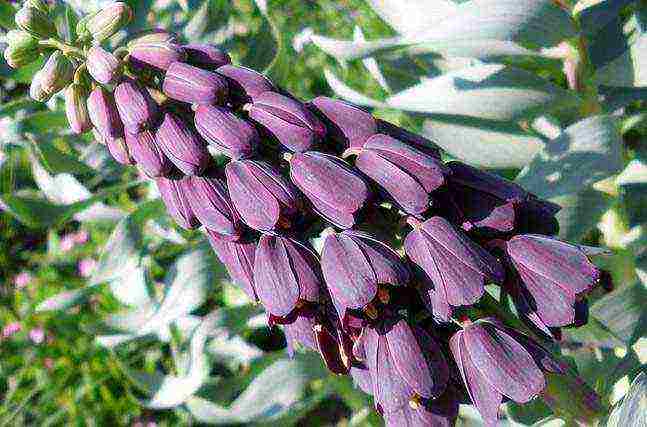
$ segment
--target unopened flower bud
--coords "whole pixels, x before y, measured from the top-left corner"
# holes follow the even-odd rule
[[[40,52],[40,50],[37,39],[27,32],[19,30],[12,30],[7,33],[6,38],[8,45],[4,52],[4,56],[7,64],[13,68],[18,68],[33,62],[37,59]]]
[[[186,55],[182,47],[176,44],[165,42],[158,42],[156,43],[141,43],[136,45],[130,49],[129,61],[134,68],[139,69],[152,68],[158,71],[166,71],[172,63],[185,61]]]
[[[263,126],[285,147],[296,152],[302,152],[311,149],[314,144],[326,135],[326,130],[324,126],[315,115],[308,110],[305,105],[298,101],[283,95],[273,92],[266,92],[256,97],[249,112],[250,118]]]
[[[166,206],[169,213],[182,228],[189,230],[199,227],[200,223],[191,208],[187,200],[186,193],[186,187],[188,184],[188,177],[177,180],[164,178],[158,178],[156,182],[163,201]]]
[[[30,97],[34,100],[40,102],[44,102],[48,100],[51,96],[43,89],[42,80],[42,71],[38,71],[34,76],[31,83],[30,90]]]
[[[128,150],[128,148],[123,137],[115,138],[107,137],[109,138],[104,138],[104,142],[107,147],[109,152],[115,161],[123,165],[129,166],[135,164]]]
[[[257,96],[264,92],[273,90],[274,86],[270,80],[262,74],[250,69],[243,67],[231,65],[224,65],[216,70],[217,73],[227,78],[229,85],[231,102],[236,105],[241,105],[245,103],[250,102]]]
[[[317,97],[309,103],[312,109],[324,122],[328,128],[330,136],[337,142],[346,145],[346,148],[362,148],[365,142],[378,131],[377,121],[370,113],[344,101],[336,100],[326,97]]]
[[[102,48],[101,46],[96,45],[89,48],[86,64],[89,73],[96,81],[102,84],[111,84],[121,73],[121,62],[111,53]]]
[[[41,70],[41,82],[43,90],[50,95],[54,95],[72,82],[74,76],[75,68],[71,61],[59,51],[55,51],[49,58]]]
[[[80,38],[85,39],[93,38],[95,41],[100,42],[109,38],[129,23],[132,18],[132,10],[126,3],[120,2],[115,2],[107,6],[89,18],[80,28],[77,25],[77,30],[82,30],[78,34]]]
[[[177,35],[162,29],[154,29],[141,32],[134,35],[132,39],[129,40],[127,45],[128,49],[131,49],[138,45],[142,44],[157,43],[177,43],[178,39]]]
[[[148,176],[154,178],[166,176],[173,170],[173,164],[163,152],[157,143],[155,135],[151,130],[146,130],[137,134],[125,133],[125,139],[128,150],[140,169]]]
[[[15,16],[15,22],[18,27],[38,38],[43,39],[56,36],[57,31],[53,21],[50,18],[47,13],[34,7],[27,6],[20,9]]]
[[[231,59],[229,55],[215,46],[208,44],[191,44],[184,46],[184,48],[187,54],[187,62],[198,67],[212,70],[231,63]]]
[[[131,80],[126,80],[118,85],[115,89],[114,95],[119,115],[123,123],[126,130],[131,133],[137,133],[150,127],[156,119],[158,112],[158,107],[146,89],[142,88],[139,84]]]
[[[65,92],[65,106],[66,114],[71,130],[76,134],[81,134],[91,129],[92,125],[90,120],[86,102],[87,94],[86,88],[79,84],[75,83],[69,85]]]
[[[98,132],[105,138],[117,138],[123,135],[123,125],[120,118],[113,97],[103,88],[98,85],[90,94],[87,101],[88,114],[93,125]]]
[[[183,102],[201,104],[217,104],[222,103],[227,93],[227,83],[225,79],[219,75],[190,65],[179,62],[175,62],[168,67],[163,84],[164,93],[171,98]]]
[[[177,168],[187,175],[198,175],[207,167],[211,158],[205,144],[187,123],[186,123],[179,117],[171,113],[166,113],[163,121],[156,133],[157,141],[160,147]]]
[[[241,234],[240,219],[233,206],[228,194],[227,189],[223,182],[219,179],[207,177],[190,177],[186,189],[186,197],[189,204],[195,215],[206,228],[222,236],[236,241]]]
[[[195,112],[195,122],[196,128],[203,138],[211,145],[215,147],[224,154],[234,159],[238,159],[250,157],[254,152],[259,142],[259,136],[255,128],[249,123],[239,118],[231,111],[225,108],[221,107],[206,105],[199,105]]]

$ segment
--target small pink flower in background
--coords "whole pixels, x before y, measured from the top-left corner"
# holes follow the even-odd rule
[[[157,423],[152,421],[146,424],[146,427],[157,427]]]
[[[81,245],[86,244],[89,240],[89,233],[85,230],[81,230],[79,231],[73,235],[74,241],[76,244]]]
[[[16,275],[14,279],[14,283],[17,289],[23,289],[28,286],[31,281],[33,280],[33,277],[30,272],[24,271]]]
[[[18,322],[13,322],[8,324],[3,328],[2,333],[2,337],[4,338],[8,338],[14,335],[22,330],[22,325]]]
[[[73,234],[66,234],[61,238],[60,243],[60,247],[61,251],[66,252],[67,252],[71,251],[74,247],[76,243],[75,240],[75,235]]]
[[[53,369],[54,365],[54,360],[51,358],[45,358],[43,363],[44,363],[45,368],[49,370]]]
[[[41,344],[45,339],[45,333],[43,329],[41,328],[33,328],[29,333],[29,337],[32,342],[37,345]]]
[[[133,423],[131,427],[144,427],[144,423],[140,421],[137,421]]]
[[[91,258],[87,258],[82,260],[78,262],[78,268],[79,274],[83,277],[90,277],[94,271],[97,265],[97,261]]]

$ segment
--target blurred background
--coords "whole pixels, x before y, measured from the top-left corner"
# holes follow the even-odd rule
[[[563,1],[568,13],[545,9],[529,27],[491,28],[465,8],[461,20],[438,24],[466,1],[260,0],[129,0],[136,14],[129,32],[155,27],[176,31],[185,41],[206,41],[225,47],[237,63],[265,72],[279,85],[304,100],[320,95],[341,97],[372,108],[375,115],[432,138],[452,157],[494,170],[564,207],[559,216],[561,238],[611,249],[595,263],[611,271],[617,290],[592,299],[588,326],[564,333],[563,353],[608,405],[619,404],[646,361],[645,314],[647,266],[644,225],[647,220],[647,111],[646,107],[647,5],[645,1]],[[232,285],[200,233],[180,231],[166,216],[153,187],[136,170],[113,163],[103,146],[68,132],[61,96],[43,105],[29,99],[29,84],[40,63],[15,71],[0,61],[0,425],[121,425],[138,426],[208,424],[234,425],[380,426],[370,400],[346,378],[328,376],[317,355],[304,353],[291,360],[285,356],[285,340],[279,329],[268,329],[262,311]],[[522,408],[509,403],[505,412],[508,425],[563,425],[540,400]],[[59,27],[72,27],[77,13],[97,10],[106,1],[55,1]],[[3,34],[13,26],[14,2],[0,0],[0,26]],[[613,118],[613,130],[576,126],[598,113]],[[527,2],[502,0],[491,12],[499,17]],[[475,80],[489,85],[474,86],[474,95],[460,94],[455,83]],[[466,407],[461,413],[460,425],[481,425],[477,414]],[[576,15],[576,24],[560,22],[567,15]],[[483,40],[473,30],[481,24],[485,27]],[[125,31],[110,41],[116,46],[125,38]],[[557,412],[569,410],[567,397]],[[439,31],[420,39],[431,28]]]

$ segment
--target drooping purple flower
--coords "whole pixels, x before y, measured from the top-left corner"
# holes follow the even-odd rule
[[[209,44],[199,44],[189,44],[184,46],[184,49],[187,55],[187,62],[192,65],[202,68],[212,70],[231,63],[231,57],[225,52],[213,45]]]
[[[350,374],[353,379],[353,383],[366,394],[373,395],[373,384],[371,374],[367,367],[363,366],[358,367],[354,366],[350,370]]]
[[[342,228],[349,228],[353,226],[356,220],[355,215],[364,207],[370,196],[370,191],[364,179],[344,162],[336,157],[326,154],[312,151],[304,153],[295,153],[290,162],[290,175],[292,180],[296,185],[308,198],[317,212],[325,219]]]
[[[286,180],[270,165],[264,162],[252,160],[237,160],[227,164],[225,169],[230,196],[235,207],[245,223],[254,229],[265,232],[271,232],[281,228],[286,228],[290,220],[298,211],[300,203],[298,191],[290,182]]]
[[[227,94],[227,83],[223,77],[215,73],[198,68],[191,65],[178,62],[174,62],[169,67],[165,75],[163,86],[164,93],[171,98],[183,102],[201,104],[217,104],[222,103]]]
[[[240,287],[247,295],[254,302],[258,300],[254,285],[254,259],[257,245],[255,240],[249,237],[244,238],[234,241],[207,229],[206,232],[208,239],[214,251],[221,262],[225,267],[234,284]]]
[[[150,68],[159,71],[166,71],[172,63],[185,61],[186,54],[181,46],[172,43],[164,42],[150,42],[148,43],[138,43],[130,48],[129,61],[133,68],[140,70]]]
[[[292,98],[273,92],[269,91],[263,93],[256,97],[249,111],[249,117],[264,127],[285,147],[296,152],[302,152],[311,149],[314,144],[325,136],[326,130],[324,126],[314,114],[308,110],[304,104]]]
[[[452,427],[456,424],[459,408],[459,402],[454,391],[449,383],[448,386],[442,396],[431,401],[418,403],[414,402],[395,411],[383,413],[386,427]]]
[[[217,73],[227,78],[229,83],[231,102],[235,105],[240,105],[253,101],[256,97],[264,92],[273,90],[274,86],[270,80],[262,74],[250,69],[244,67],[231,65],[225,65],[216,69]]]
[[[87,90],[82,84],[72,83],[64,90],[65,110],[69,126],[73,133],[80,135],[90,130],[92,127],[91,121],[88,113],[86,99],[87,95]]]
[[[223,154],[233,159],[240,159],[252,156],[259,142],[259,136],[257,131],[252,125],[244,120],[239,118],[230,110],[226,108],[208,105],[199,105],[195,111],[195,121],[196,129],[207,142]]]
[[[259,240],[255,255],[254,268],[254,282],[257,295],[269,313],[278,318],[286,318],[304,305],[317,302],[319,298],[319,290],[321,283],[318,259],[312,250],[296,240],[286,237],[263,235]]]
[[[297,345],[303,346],[314,351],[318,351],[318,348],[314,333],[314,329],[316,325],[316,320],[314,314],[310,312],[298,316],[290,323],[283,325],[283,329],[285,334],[288,354],[292,358],[294,356]]]
[[[105,144],[109,152],[115,161],[123,165],[133,165],[134,161],[129,151],[125,141],[123,137],[116,137],[118,138],[100,136]]]
[[[192,210],[197,218],[206,228],[226,237],[230,238],[234,240],[240,237],[240,220],[227,193],[227,189],[223,182],[216,178],[195,176],[188,178],[186,197]]]
[[[349,340],[340,329],[326,323],[318,323],[313,328],[317,349],[322,359],[328,370],[337,375],[345,375],[349,374],[352,364],[348,351],[349,346],[348,344]]]
[[[157,105],[148,92],[132,80],[125,80],[116,87],[114,93],[115,100],[120,117],[126,130],[131,133],[137,133],[152,126],[157,117],[158,111]]]
[[[118,138],[123,136],[124,129],[114,100],[110,94],[101,86],[97,86],[90,94],[87,101],[88,113],[91,121],[96,130],[105,138]]]
[[[413,147],[386,135],[376,134],[368,139],[356,160],[355,164],[357,168],[380,185],[405,212],[415,215],[421,214],[429,208],[429,198],[428,194],[443,185],[448,171],[443,165],[441,161],[420,151]]]
[[[378,297],[379,285],[405,286],[410,278],[410,272],[398,254],[387,245],[362,232],[346,230],[340,233],[332,233],[326,237],[322,251],[321,264],[324,278],[340,317],[345,327],[348,320],[348,310],[363,310]]]
[[[337,142],[344,145],[350,149],[361,149],[366,141],[378,131],[376,119],[369,113],[355,106],[340,100],[336,100],[326,97],[321,96],[312,100],[309,104],[311,108],[320,119],[323,120],[328,129],[329,135]]]
[[[558,205],[548,201],[531,197],[525,200],[517,210],[516,233],[524,233],[550,235],[556,235],[559,231],[559,224],[556,215],[562,208]]]
[[[93,79],[102,84],[111,84],[121,75],[121,63],[115,56],[98,45],[94,45],[89,49],[86,63],[87,69]]]
[[[148,176],[152,178],[163,176],[167,176],[173,169],[173,164],[163,152],[158,145],[156,140],[155,135],[152,131],[146,130],[135,134],[126,133],[125,138],[126,144],[131,155],[141,170]]]
[[[375,404],[379,411],[385,413],[392,412],[406,407],[420,405],[423,399],[430,399],[441,395],[447,384],[449,372],[446,360],[433,338],[420,329],[410,327],[404,319],[389,320],[377,327],[368,327],[363,338],[366,354],[366,363],[371,375]]]
[[[543,371],[562,373],[562,367],[552,359],[549,352],[534,342],[528,337],[506,327],[494,319],[487,318],[465,325],[463,330],[457,332],[450,340],[450,348],[460,372],[469,395],[476,408],[484,419],[486,426],[496,426],[499,406],[505,396],[518,403],[526,403],[538,395],[545,389],[546,383]]]
[[[447,321],[452,314],[452,307],[471,305],[478,301],[484,293],[485,286],[488,281],[502,283],[505,277],[504,270],[495,257],[452,226],[446,219],[435,216],[422,223],[414,224],[414,230],[406,237],[404,245],[407,256],[419,269],[422,281],[419,290],[424,301],[438,319]]]
[[[157,142],[162,150],[175,166],[187,175],[198,175],[207,167],[211,159],[210,155],[204,143],[188,124],[184,122],[181,118],[172,113],[165,113],[163,121],[156,133]]]
[[[556,327],[570,325],[576,321],[576,303],[600,282],[601,273],[581,249],[574,245],[546,236],[529,234],[515,236],[505,244],[506,257],[516,274],[515,283],[519,286],[517,293],[528,305],[527,310],[536,314],[547,327]]]
[[[377,119],[378,128],[378,132],[389,136],[412,146],[428,155],[441,159],[440,151],[436,145],[433,142],[422,136],[409,131],[384,120]]]
[[[521,206],[530,196],[524,189],[512,182],[493,174],[480,170],[459,162],[454,161],[447,164],[452,172],[448,179],[450,196],[457,209],[448,215],[456,222],[462,223],[465,230],[489,236],[509,233],[515,229],[518,217],[518,211]]]
[[[179,179],[170,179],[161,177],[156,179],[159,192],[168,212],[182,228],[189,230],[199,227],[200,223],[191,208],[186,197],[188,178],[186,177]]]

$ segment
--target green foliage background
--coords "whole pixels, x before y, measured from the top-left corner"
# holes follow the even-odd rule
[[[42,106],[28,99],[28,85],[37,65],[14,71],[3,62],[0,68],[0,328],[18,321],[22,331],[0,340],[0,425],[131,425],[137,422],[172,425],[197,423],[287,425],[380,425],[369,400],[346,379],[327,376],[315,356],[300,354],[294,362],[285,359],[283,335],[265,327],[259,313],[229,282],[199,233],[181,232],[171,224],[147,183],[133,171],[110,162],[101,147],[67,133],[61,98]],[[450,157],[470,157],[565,207],[560,217],[562,236],[581,243],[608,247],[612,254],[595,260],[613,274],[618,289],[609,295],[593,295],[590,323],[583,329],[565,333],[564,356],[577,368],[585,381],[601,395],[605,406],[618,402],[645,363],[646,239],[647,136],[644,74],[647,48],[640,50],[647,30],[647,4],[643,1],[578,2],[581,39],[569,37],[570,47],[587,42],[579,57],[582,72],[581,91],[569,90],[562,59],[527,54],[460,60],[443,48],[443,42],[458,50],[456,40],[407,41],[364,0],[129,1],[137,13],[131,31],[153,26],[172,29],[188,40],[216,42],[227,48],[236,62],[266,71],[277,84],[305,100],[318,95],[340,96],[372,105],[376,115],[438,139]],[[458,77],[468,80],[489,70],[492,63],[516,67],[507,81],[498,73],[486,75],[497,88],[520,90],[500,98],[483,112],[463,98],[449,108],[447,86],[421,79],[470,68]],[[524,408],[507,405],[508,422],[531,425],[552,415],[548,407],[540,400]],[[99,1],[57,2],[60,27],[72,26],[76,11],[99,8]],[[8,30],[13,24],[11,2],[0,0],[0,26]],[[68,250],[62,244],[69,235],[81,231],[89,232],[89,240]],[[367,40],[387,40],[381,48],[351,42],[359,26]],[[79,275],[79,261],[93,259],[99,264],[90,278]],[[568,421],[570,394],[562,389],[564,400],[554,411]],[[306,28],[316,35],[297,52],[294,43]],[[537,87],[536,77],[551,85],[530,101],[523,97]],[[508,98],[515,108],[506,117],[491,116]],[[463,425],[479,425],[478,416],[466,409],[460,414]],[[542,39],[529,37],[520,42],[526,49],[541,49]],[[16,287],[15,278],[23,271],[33,276],[25,288]],[[554,137],[561,130],[582,146],[561,149],[566,137]],[[34,328],[43,328],[47,339],[37,344],[28,334]],[[613,130],[597,144],[597,136],[611,121]],[[633,394],[645,393],[644,382],[637,381]],[[525,114],[539,104],[544,114]],[[597,50],[617,53],[602,59]],[[585,161],[576,155],[581,151],[591,155]],[[484,42],[488,50],[496,38]]]

